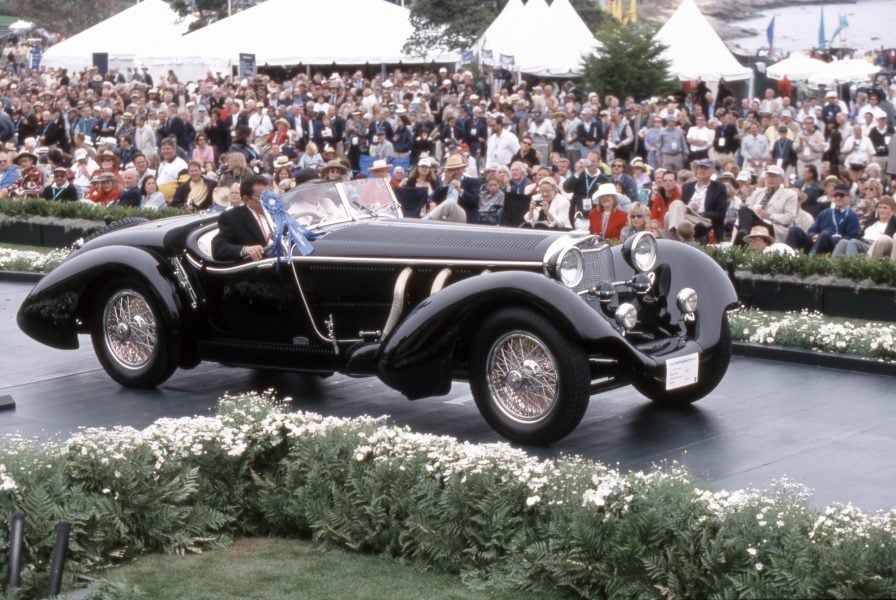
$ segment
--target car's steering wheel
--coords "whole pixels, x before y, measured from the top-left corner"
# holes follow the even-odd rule
[[[307,209],[289,213],[290,216],[298,221],[300,219],[304,217],[311,217],[311,220],[306,226],[314,225],[320,222],[323,218],[318,212],[312,210]]]

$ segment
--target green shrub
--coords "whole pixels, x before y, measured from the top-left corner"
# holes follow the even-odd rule
[[[819,513],[808,507],[806,489],[786,481],[769,491],[710,492],[699,486],[678,464],[629,474],[575,456],[541,461],[505,444],[467,444],[445,437],[418,434],[373,418],[341,419],[288,411],[269,394],[223,397],[218,418],[163,419],[141,432],[128,428],[83,431],[64,443],[6,438],[0,452],[0,516],[22,509],[28,514],[25,597],[37,597],[43,588],[54,523],[62,518],[72,523],[69,574],[146,552],[190,552],[228,542],[230,534],[300,536],[358,551],[398,557],[461,575],[472,588],[506,588],[595,597],[892,597],[896,592],[896,511],[867,516],[850,506],[833,506]],[[0,562],[6,561],[8,531],[0,528]]]
[[[79,202],[63,202],[51,201],[38,198],[20,199],[0,199],[0,214],[19,218],[42,217],[52,217],[60,219],[81,219],[91,221],[116,220],[127,217],[137,216],[149,219],[155,219],[188,213],[184,209],[166,208],[158,211],[131,207],[91,205]]]
[[[823,276],[847,279],[856,283],[867,282],[896,288],[896,261],[885,259],[873,259],[863,254],[833,257],[826,255],[811,256],[802,254],[790,256],[779,253],[756,253],[745,247],[723,248],[708,246],[704,250],[725,269],[729,260],[733,261],[735,269],[759,275],[785,275],[803,278],[814,276]]]

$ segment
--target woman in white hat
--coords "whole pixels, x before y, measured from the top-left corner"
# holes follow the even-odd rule
[[[605,239],[620,239],[623,228],[628,224],[628,216],[626,212],[619,209],[621,195],[617,190],[616,185],[612,183],[605,183],[600,185],[593,195],[594,207],[589,214],[590,225],[589,229],[592,234],[599,235]]]

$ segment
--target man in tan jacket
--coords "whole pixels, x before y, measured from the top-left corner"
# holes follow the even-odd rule
[[[799,209],[798,195],[795,190],[784,185],[784,172],[782,168],[776,165],[771,165],[766,170],[766,187],[755,190],[738,212],[737,232],[734,237],[734,244],[743,243],[743,238],[756,226],[765,226],[778,242],[782,242],[786,240],[788,228],[793,225]]]

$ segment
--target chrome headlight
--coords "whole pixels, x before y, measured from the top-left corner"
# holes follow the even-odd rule
[[[580,250],[576,246],[572,246],[565,249],[560,255],[558,259],[556,268],[557,276],[564,285],[570,288],[576,287],[582,280],[584,273],[584,261]]]
[[[698,304],[698,294],[693,288],[683,288],[677,295],[676,302],[680,311],[684,313],[693,313],[696,311]]]
[[[630,330],[634,328],[637,322],[637,309],[631,303],[621,303],[615,313],[615,320],[617,324],[627,330]]]
[[[644,232],[640,232],[627,240],[623,245],[622,251],[623,257],[630,266],[637,272],[643,272],[651,270],[656,265],[657,253],[657,243],[655,238],[650,233]]]

